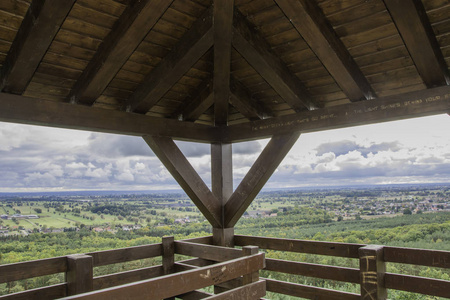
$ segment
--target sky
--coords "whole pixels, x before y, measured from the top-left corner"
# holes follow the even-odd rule
[[[447,114],[436,116],[317,132],[302,135],[267,183],[265,188],[321,187],[325,186],[434,183],[450,183],[450,118]],[[0,192],[29,192],[91,190],[133,191],[179,189],[178,185],[141,137],[134,137],[6,123],[0,122]],[[233,144],[234,189],[245,175],[269,140]],[[176,142],[206,183],[210,185],[210,146],[206,144]]]

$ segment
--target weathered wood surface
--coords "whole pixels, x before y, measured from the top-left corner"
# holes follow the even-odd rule
[[[34,289],[21,292],[7,295],[0,296],[0,299],[5,300],[19,300],[42,299],[55,299],[67,296],[67,283],[53,285],[52,286]]]
[[[269,279],[266,279],[266,287],[267,291],[273,292],[286,295],[308,299],[321,300],[361,300],[360,295],[352,293],[344,292],[304,285],[292,283]]]
[[[263,254],[258,254],[253,256],[240,258],[219,264],[177,274],[167,275],[159,278],[142,281],[131,284],[115,287],[103,290],[65,298],[63,299],[93,299],[97,300],[126,297],[136,299],[161,299],[186,293],[197,289],[227,281],[240,276],[262,269],[264,265],[264,258]]]
[[[239,300],[243,299],[250,300],[258,300],[262,297],[266,295],[266,284],[264,280],[259,280],[261,281],[254,282],[232,290],[224,292],[220,294],[211,296],[204,300]]]
[[[340,267],[307,263],[289,261],[267,258],[266,259],[266,266],[265,270],[285,273],[325,279],[334,280],[353,283],[360,283],[359,269]]]
[[[211,236],[202,236],[204,237],[199,237],[187,239],[183,239],[182,241],[186,242],[202,244],[207,244],[212,245],[213,243],[213,237]]]
[[[151,136],[144,136],[143,138],[178,183],[210,223],[214,227],[222,227],[222,218],[221,205],[219,201],[209,189],[195,170],[171,138]]]
[[[361,125],[412,118],[417,117],[447,113],[450,108],[450,86],[440,87],[403,94],[384,97],[373,100],[363,101],[332,107],[289,115],[230,126],[223,130],[222,141],[235,142],[269,137],[275,134],[279,134],[295,132],[312,132]]]
[[[100,266],[130,261],[161,256],[163,253],[162,246],[161,242],[157,244],[145,245],[118,249],[86,253],[93,257],[93,262],[95,267]]]
[[[326,242],[301,240],[287,239],[273,238],[235,235],[235,245],[239,246],[252,245],[258,246],[262,249],[285,251],[323,255],[343,257],[354,258],[359,258],[358,249],[366,245],[340,243]]]
[[[72,295],[84,293],[89,292],[93,290],[93,260],[92,256],[87,255],[83,254],[78,254],[74,255],[67,256],[67,262],[68,266],[66,274],[67,286],[67,294]]]
[[[360,262],[360,279],[361,299],[368,299],[383,300],[387,299],[387,290],[385,286],[384,278],[386,270],[386,265],[383,259],[383,246],[373,245],[370,245],[359,248]]]
[[[181,295],[177,295],[177,299],[178,298],[185,300],[195,300],[204,299],[213,295],[214,294],[204,292],[202,291],[193,291]]]
[[[27,124],[102,132],[109,133],[114,133],[138,136],[149,135],[168,136],[177,139],[206,142],[218,141],[219,136],[215,127],[191,123],[182,123],[176,120],[164,119],[129,113],[66,103],[55,102],[4,93],[0,93],[0,121]]]
[[[120,285],[126,284],[138,281],[149,279],[157,277],[164,275],[162,265],[149,267],[133,270],[122,272],[101,276],[95,277],[93,283],[93,289],[98,290]]]
[[[173,0],[160,1],[158,0],[147,0],[145,1],[132,1],[116,23],[95,54],[72,89],[68,99],[74,103],[92,104],[101,94],[138,46],[171,4]]]
[[[427,295],[441,297],[450,298],[450,281],[434,279],[427,278],[414,276],[386,273],[384,277],[384,280],[386,288],[406,291],[414,293],[419,293]]]
[[[175,253],[189,256],[196,257],[208,260],[216,261],[220,262],[238,258],[243,256],[243,252],[239,249],[227,248],[216,246],[195,244],[182,241],[175,241]]]
[[[55,258],[43,259],[39,260],[17,263],[12,264],[0,265],[0,283],[2,283],[30,278],[47,275],[65,272],[67,271],[67,266],[68,266],[66,257],[57,257]]]
[[[425,249],[421,249],[405,248],[384,246],[384,254],[383,258],[385,262],[390,262],[410,264],[426,266],[433,267],[445,268],[450,269],[450,252],[448,251],[431,250]]]
[[[0,90],[17,94],[21,94],[25,90],[44,56],[63,22],[74,4],[75,0],[67,0],[63,1],[57,0],[33,0],[18,31],[0,71]]]
[[[162,240],[162,247],[163,251],[162,256],[162,262],[164,273],[165,275],[170,274],[174,272],[174,238],[175,237],[172,236],[168,237],[163,237]]]

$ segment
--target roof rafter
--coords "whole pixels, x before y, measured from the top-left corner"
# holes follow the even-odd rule
[[[67,0],[63,1],[57,0],[33,0],[24,18],[8,53],[0,73],[0,90],[17,94],[21,94],[24,92],[41,61],[73,5],[76,0]]]
[[[92,105],[95,101],[102,93],[123,65],[172,3],[173,0],[162,1],[156,0],[147,0],[143,1],[132,1],[117,21],[111,31],[100,46],[96,53],[77,81],[69,94],[68,99],[73,103],[79,103],[88,105]]]
[[[67,103],[50,101],[4,93],[0,93],[0,121],[27,124],[83,130],[139,136],[148,135],[168,136],[177,139],[190,141],[210,143],[212,141],[219,141],[218,128],[210,126],[192,123],[181,122],[177,120],[152,117],[148,116],[81,105],[76,105]]]
[[[213,85],[212,80],[205,80],[200,86],[197,90],[196,97],[189,99],[184,100],[187,104],[180,108],[174,115],[178,117],[181,114],[182,119],[188,121],[195,121],[207,110],[214,104]]]
[[[234,47],[247,61],[272,87],[296,112],[304,110],[305,107],[310,110],[319,106],[313,102],[309,93],[297,77],[293,74],[290,71],[278,57],[272,53],[269,46],[265,41],[255,30],[250,27],[245,18],[237,9],[235,13],[233,38],[232,43]]]
[[[125,104],[127,110],[140,113],[147,113],[170,89],[212,46],[214,41],[212,23],[212,10],[210,7],[192,26],[179,41],[172,50],[150,73]]]
[[[375,93],[371,86],[346,48],[326,19],[320,8],[314,1],[300,0],[275,0],[283,12],[315,53],[343,91],[351,101],[357,101],[375,98]]]
[[[415,0],[406,0],[402,1],[390,0],[384,0],[387,7],[414,62],[420,75],[427,86],[432,87],[440,86],[450,84],[450,78],[447,66],[422,3],[421,1]]]
[[[231,78],[230,86],[231,90],[231,104],[236,108],[248,119],[252,121],[255,120],[267,118],[272,116],[272,114],[253,98],[244,86],[234,78]]]
[[[213,82],[214,104],[214,122],[216,126],[223,125],[227,125],[228,121],[228,111],[230,96],[230,83],[231,46],[234,8],[234,0],[215,0],[214,4],[214,74]]]
[[[446,113],[450,111],[450,85],[440,87],[397,95],[383,97],[373,100],[363,101],[325,108],[313,111],[307,111],[289,115],[230,126],[222,130],[222,142],[234,142],[245,141],[269,137],[275,134],[282,134],[292,132],[311,132],[369,124]]]

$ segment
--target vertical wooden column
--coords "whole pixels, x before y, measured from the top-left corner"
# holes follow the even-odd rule
[[[168,237],[163,237],[162,240],[163,253],[162,258],[163,271],[164,275],[166,275],[174,273],[174,239],[173,235]],[[175,300],[175,297],[169,297],[171,298],[167,298],[164,300]]]
[[[67,295],[74,295],[92,291],[93,289],[93,259],[91,256],[83,254],[78,254],[74,255],[67,256],[68,264],[68,270],[66,273],[66,279],[68,286]]]
[[[229,143],[213,143],[211,146],[211,165],[212,187],[212,193],[219,201],[221,206],[222,220],[222,224],[223,226],[224,214],[224,208],[226,203],[231,196],[233,192],[232,158],[232,145]],[[234,227],[226,228],[222,227],[213,227],[213,241],[214,245],[230,247],[234,247]]]
[[[249,284],[252,283],[259,281],[259,272],[255,272],[243,276],[243,285]],[[256,246],[244,246],[242,249],[244,253],[244,256],[248,256],[253,255],[258,253],[259,248]]]
[[[359,248],[360,270],[361,299],[374,300],[383,300],[387,299],[387,291],[384,286],[384,276],[386,268],[383,258],[383,246],[373,245],[369,245],[364,247]]]

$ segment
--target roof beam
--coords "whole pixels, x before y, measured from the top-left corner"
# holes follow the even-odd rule
[[[155,154],[161,161],[175,179],[213,227],[222,227],[222,207],[218,199],[213,194],[206,185],[171,138],[166,137],[144,136],[144,139]]]
[[[248,119],[252,121],[267,118],[273,115],[267,110],[259,103],[254,99],[252,98],[250,94],[244,86],[239,82],[231,77],[230,87],[231,89],[231,104],[236,108]]]
[[[27,124],[83,130],[139,136],[150,135],[167,136],[182,140],[202,142],[206,142],[219,141],[218,129],[211,126],[182,122],[176,120],[152,117],[120,111],[109,110],[98,108],[59,102],[49,101],[4,93],[0,93],[0,121]]]
[[[298,139],[301,133],[287,133],[289,134],[276,135],[271,139],[240,184],[225,205],[224,212],[225,220],[224,224],[226,228],[233,227],[244,213],[248,207],[285,157]]]
[[[214,0],[214,10],[213,14],[214,18],[214,71],[213,87],[214,95],[214,122],[216,126],[224,125],[226,126],[228,122],[228,111],[230,96],[230,77],[231,55],[231,46],[234,8],[234,0]]]
[[[33,0],[25,16],[14,40],[8,53],[0,73],[0,91],[3,91],[22,95],[50,45],[73,5],[76,0]]]
[[[211,47],[214,41],[213,36],[212,9],[210,8],[198,19],[172,50],[150,73],[125,104],[127,110],[140,113],[147,113],[171,88]]]
[[[384,0],[387,8],[392,17],[407,48],[416,66],[419,73],[425,84],[429,87],[435,87],[450,84],[450,79],[448,69],[425,10],[420,0]]]
[[[314,1],[302,0],[276,0],[276,2],[293,25],[301,35],[318,57],[349,99],[351,102],[375,98],[375,93],[369,83],[348,51],[331,26],[326,19],[321,9]]]
[[[114,26],[97,51],[94,56],[73,87],[68,99],[73,103],[79,103],[88,105],[92,105],[95,101],[102,93],[123,65],[168,8],[174,0],[161,1],[159,0],[146,0],[144,1],[132,1],[117,21]]]
[[[245,141],[269,137],[275,134],[283,134],[291,132],[311,132],[384,122],[446,113],[450,111],[450,85],[441,87],[396,95],[384,97],[373,100],[363,101],[336,106],[313,111],[296,113],[296,114],[289,115],[230,126],[222,130],[222,142],[234,142]]]
[[[194,98],[188,97],[189,98],[183,101],[187,104],[181,106],[177,110],[173,115],[174,118],[179,118],[180,115],[182,120],[194,122],[207,110],[214,104],[213,87],[213,80],[207,80],[202,82],[194,95],[196,95]]]
[[[232,43],[234,47],[247,61],[272,87],[296,112],[304,110],[305,106],[309,110],[313,109],[318,106],[312,101],[311,97],[306,89],[300,81],[270,49],[270,47],[260,35],[255,30],[251,28],[242,14],[236,10],[235,12],[233,38]]]

